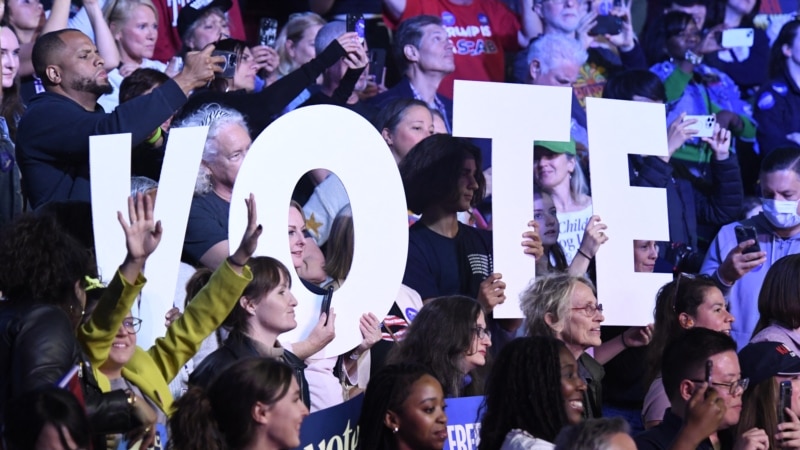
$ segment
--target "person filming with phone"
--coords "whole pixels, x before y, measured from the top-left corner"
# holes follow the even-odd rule
[[[736,343],[726,334],[699,327],[687,330],[668,344],[662,357],[662,371],[664,387],[671,406],[665,413],[663,420],[660,424],[634,437],[638,450],[695,449],[710,450],[716,448],[744,450],[767,450],[769,445],[767,433],[763,429],[754,427],[741,431],[736,426],[740,420],[743,393],[747,390],[749,381],[742,373],[736,350]]]
[[[742,412],[736,430],[744,430],[756,427],[766,430],[770,449],[800,449],[800,375],[800,357],[789,348],[780,342],[765,341],[747,345],[738,353],[742,369],[742,376],[749,378],[749,386],[742,398]]]
[[[786,148],[773,151],[764,158],[759,173],[763,211],[754,217],[729,224],[721,229],[712,243],[701,268],[701,272],[712,276],[730,302],[730,312],[739,319],[733,325],[732,336],[741,347],[747,344],[759,318],[758,297],[770,269],[781,257],[800,253],[800,149]]]

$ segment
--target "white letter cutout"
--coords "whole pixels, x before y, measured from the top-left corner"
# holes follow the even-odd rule
[[[655,296],[659,288],[672,280],[671,274],[648,273],[635,273],[633,266],[633,239],[669,241],[666,190],[631,186],[628,166],[628,154],[668,156],[664,106],[659,104],[592,98],[587,98],[588,134],[590,145],[590,163],[593,206],[613,235],[603,246],[597,257],[596,270],[598,298],[604,305],[605,325],[644,325],[652,322]]]
[[[165,335],[164,316],[173,305],[179,265],[197,172],[200,164],[208,127],[171,129],[165,154],[154,213],[156,219],[161,220],[164,231],[159,247],[148,259],[144,271],[148,281],[143,290],[139,309],[134,305],[134,313],[144,320],[137,336],[137,344],[143,348],[149,348],[157,338]],[[131,134],[92,136],[90,142],[91,191],[93,210],[93,220],[98,266],[105,282],[109,282],[126,255],[124,234],[117,220],[116,211],[122,211],[124,218],[128,220],[127,199],[130,195],[131,159]]]
[[[454,90],[454,135],[492,139],[492,172],[493,254],[494,271],[502,274],[506,287],[506,301],[494,309],[494,318],[523,318],[519,305],[519,296],[535,276],[535,259],[523,253],[520,243],[528,222],[533,219],[533,140],[570,141],[571,89],[567,88],[498,83],[477,82],[456,80]]]
[[[288,267],[292,276],[292,291],[299,304],[295,310],[298,325],[296,329],[280,336],[282,342],[296,342],[306,337],[317,323],[320,313],[320,297],[311,293],[302,285],[293,267],[288,245],[287,229],[289,204],[294,187],[301,176],[312,169],[325,168],[335,173],[346,187],[353,213],[355,239],[353,261],[346,283],[333,294],[332,307],[336,315],[336,338],[323,351],[325,357],[339,355],[352,349],[360,343],[359,318],[363,313],[372,312],[382,320],[388,312],[397,295],[405,269],[408,241],[407,211],[403,187],[396,164],[380,134],[362,117],[344,108],[326,105],[320,105],[297,109],[276,120],[254,142],[239,171],[233,192],[229,220],[229,241],[233,252],[241,240],[246,224],[246,208],[243,200],[252,192],[257,198],[259,222],[265,227],[256,254],[273,256]]]

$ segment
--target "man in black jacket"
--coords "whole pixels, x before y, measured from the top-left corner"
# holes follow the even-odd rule
[[[20,121],[17,137],[17,156],[23,179],[23,187],[32,206],[36,208],[50,201],[77,200],[90,201],[89,174],[89,136],[132,132],[132,145],[137,145],[143,141],[162,123],[184,104],[190,91],[207,83],[221,68],[222,57],[210,56],[214,46],[209,46],[200,52],[190,52],[186,57],[184,71],[149,94],[130,101],[107,115],[97,103],[97,98],[111,90],[103,60],[91,40],[78,30],[64,29],[40,36],[34,46],[32,56],[35,73],[42,81],[46,91],[34,98]]]

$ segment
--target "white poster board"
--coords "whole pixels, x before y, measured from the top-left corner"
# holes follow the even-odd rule
[[[506,284],[506,301],[494,308],[494,318],[523,318],[518,298],[535,275],[535,259],[524,254],[521,244],[523,232],[528,230],[527,223],[533,219],[533,140],[569,141],[571,102],[571,88],[480,82],[456,80],[454,88],[454,136],[492,138],[492,198],[493,254],[494,272],[501,273]]]
[[[667,142],[664,105],[651,103],[591,98],[587,98],[588,134],[590,145],[590,164],[593,207],[608,227],[609,240],[603,245],[596,258],[596,271],[598,299],[604,306],[605,325],[644,325],[652,322],[655,296],[659,288],[673,279],[671,274],[634,272],[633,253],[633,239],[669,241],[666,189],[630,186],[628,154],[667,156]]]
[[[337,106],[319,105],[294,110],[275,121],[254,141],[239,171],[232,195],[229,222],[229,240],[233,251],[241,240],[246,224],[246,208],[243,199],[253,192],[257,199],[259,222],[265,227],[256,254],[272,256],[285,264],[292,275],[292,292],[300,304],[295,309],[298,328],[279,337],[282,342],[296,342],[306,337],[318,321],[321,297],[314,295],[303,286],[293,268],[287,233],[288,211],[293,189],[300,178],[311,169],[324,168],[336,173],[347,190],[352,210],[355,239],[352,266],[346,281],[333,295],[332,306],[336,315],[336,338],[323,351],[325,356],[335,356],[351,350],[360,343],[359,318],[363,313],[371,312],[382,319],[388,312],[398,292],[405,269],[408,241],[407,207],[401,179],[395,161],[381,136],[370,123],[352,111]]]

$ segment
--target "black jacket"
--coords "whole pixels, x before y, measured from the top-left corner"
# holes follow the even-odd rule
[[[99,435],[127,432],[141,424],[133,416],[127,401],[127,395],[122,389],[103,394],[84,358],[71,323],[64,310],[51,305],[24,305],[0,304],[0,424],[5,420],[7,402],[26,392],[55,385],[75,366],[81,364],[81,383],[89,420],[93,431]],[[99,440],[103,446],[94,448],[104,448],[105,438]]]
[[[237,361],[249,357],[260,357],[255,344],[252,340],[241,332],[233,331],[219,348],[205,358],[195,369],[190,376],[189,384],[206,388],[215,377]],[[310,407],[310,397],[308,384],[304,376],[305,363],[291,352],[284,350],[283,355],[279,359],[291,367],[299,384],[305,405]]]

